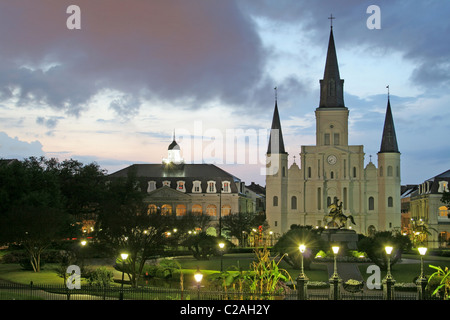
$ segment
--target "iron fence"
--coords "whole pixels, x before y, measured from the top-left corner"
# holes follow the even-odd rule
[[[268,295],[228,290],[213,291],[202,288],[198,289],[192,288],[184,290],[173,288],[152,287],[124,288],[113,286],[107,287],[83,286],[79,289],[69,289],[65,286],[51,285],[23,285],[11,283],[0,283],[0,300],[122,300],[120,299],[129,300],[298,300],[299,296],[297,290],[293,289],[288,290],[280,295]],[[382,290],[364,290],[354,293],[345,291],[341,286],[337,300],[386,300]],[[305,300],[330,300],[330,288],[314,288],[306,290]],[[417,291],[408,291],[394,290],[392,300],[418,300],[419,296]],[[428,295],[420,299],[439,299]]]

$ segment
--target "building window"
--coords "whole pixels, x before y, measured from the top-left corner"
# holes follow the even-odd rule
[[[181,192],[186,192],[185,186],[185,182],[183,181],[177,181],[177,190]]]
[[[368,202],[369,211],[370,210],[374,210],[374,199],[373,197],[369,197]]]
[[[317,191],[317,206],[318,210],[321,210],[321,188],[318,188]]]
[[[153,204],[150,204],[148,207],[148,214],[156,214],[157,212],[157,206]]]
[[[312,174],[312,172],[311,167],[308,167],[308,178],[311,178]]]
[[[387,171],[387,176],[392,177],[393,175],[393,168],[392,166],[388,166]]]
[[[332,204],[331,197],[327,197],[327,207],[328,207]]]
[[[355,167],[353,167],[353,177],[356,178],[357,176],[357,168]]]
[[[330,145],[330,135],[329,133],[325,133],[324,138],[324,145]]]
[[[282,177],[286,177],[286,169],[283,165],[282,170]]]
[[[224,205],[223,204],[222,209],[221,215],[223,216],[226,216],[231,214],[231,206],[229,205]]]
[[[208,185],[207,190],[208,193],[216,193],[216,182],[214,181],[208,181]]]
[[[198,216],[202,215],[202,206],[198,204],[194,204],[192,207],[191,211],[193,215],[198,215]]]
[[[185,216],[186,214],[186,205],[180,204],[176,206],[176,216]]]
[[[228,181],[223,181],[222,184],[222,192],[225,193],[231,193],[230,182]]]
[[[206,213],[208,216],[215,217],[217,214],[217,207],[214,205],[208,205],[206,209]]]
[[[168,204],[166,204],[161,207],[161,214],[164,215],[171,215],[172,213],[172,206]]]
[[[193,186],[192,193],[201,193],[202,191],[201,185],[201,181],[196,180],[198,181],[193,181]]]
[[[340,134],[338,133],[334,133],[334,145],[340,145]]]
[[[273,205],[274,207],[278,206],[278,198],[279,197],[275,196],[273,198]]]
[[[171,187],[170,186],[171,182],[166,180],[167,181],[163,181],[163,186]]]
[[[147,192],[149,193],[155,190],[156,190],[156,181],[148,181],[148,185]]]
[[[347,197],[348,197],[347,193],[347,189],[345,186],[343,189],[343,204],[344,210],[347,210]]]
[[[388,197],[388,207],[393,207],[393,197]]]
[[[292,196],[291,199],[291,208],[292,210],[296,210],[297,208],[297,198],[296,196]]]
[[[332,170],[330,173],[330,179],[334,179],[334,173]]]

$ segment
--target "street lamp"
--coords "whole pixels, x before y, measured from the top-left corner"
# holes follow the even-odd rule
[[[197,283],[198,300],[200,300],[200,284],[202,280],[203,276],[203,275],[200,271],[198,266],[197,269],[197,270],[195,274],[194,275],[195,280]]]
[[[125,264],[125,260],[128,258],[128,254],[126,253],[121,253],[120,255],[122,259],[122,276],[121,287],[120,296],[120,300],[123,300],[123,295],[124,295],[123,291],[124,283]]]
[[[337,255],[339,251],[340,247],[338,246],[332,246],[332,250],[334,254],[334,272],[331,278],[330,277],[331,289],[330,291],[331,299],[336,300],[340,299],[339,298],[339,287],[340,279],[337,270]]]
[[[297,279],[298,292],[297,292],[299,301],[300,300],[306,300],[307,298],[307,283],[309,279],[307,277],[304,272],[304,259],[303,255],[306,250],[306,246],[302,243],[299,247],[300,254],[301,260],[301,271]]]
[[[395,282],[391,274],[390,267],[390,256],[393,250],[393,246],[385,246],[385,251],[386,253],[388,258],[387,263],[387,274],[384,280],[383,281],[383,285],[384,283],[383,289],[386,301],[387,300],[392,300],[393,298],[393,290]]]
[[[223,258],[225,243],[221,242],[219,244],[220,254],[221,260],[220,258],[221,264],[221,272],[223,272]]]
[[[421,273],[418,280],[417,279],[418,293],[418,299],[420,300],[425,299],[425,293],[426,293],[425,289],[427,285],[427,280],[424,275],[423,258],[427,251],[427,248],[425,247],[419,247],[418,250],[420,254],[421,258]]]

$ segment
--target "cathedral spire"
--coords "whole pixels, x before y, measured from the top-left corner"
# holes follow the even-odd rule
[[[275,86],[275,105],[270,136],[267,154],[286,154],[285,150],[282,132],[280,119],[278,110],[277,101],[277,89]]]
[[[388,94],[388,99],[386,113],[381,145],[379,153],[399,153],[394,124],[390,103],[390,98]]]
[[[333,32],[333,27],[331,24],[330,30],[330,34],[326,61],[323,79],[320,82],[320,102],[319,107],[323,108],[330,107],[345,107],[344,103],[343,94],[343,84],[344,80],[340,78],[338,63],[335,46]],[[329,19],[335,19],[332,15]]]

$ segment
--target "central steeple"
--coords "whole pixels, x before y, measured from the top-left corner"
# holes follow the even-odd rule
[[[344,80],[340,78],[338,63],[335,46],[333,32],[333,27],[331,26],[330,30],[330,34],[327,55],[325,67],[324,76],[322,80],[320,80],[320,101],[319,108],[328,108],[345,107],[344,103],[343,92],[343,86]]]

